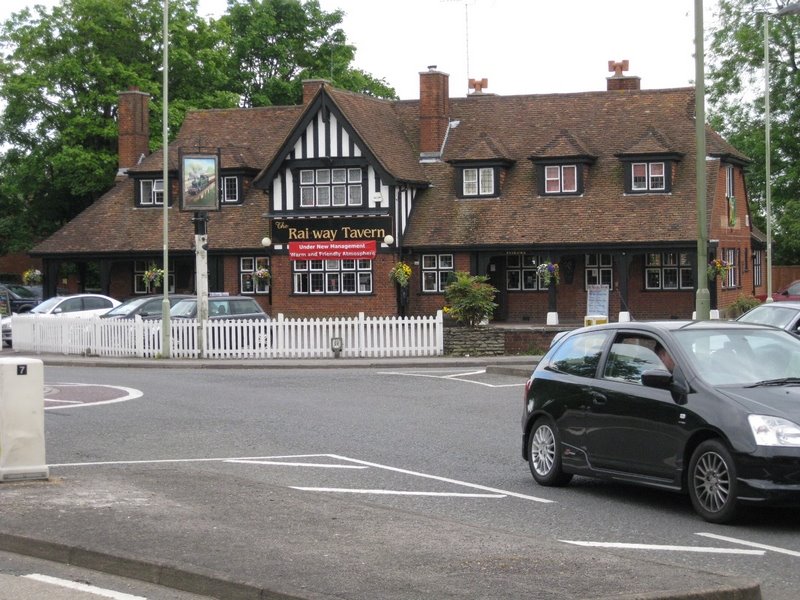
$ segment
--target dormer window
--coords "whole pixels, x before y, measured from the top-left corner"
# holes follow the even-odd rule
[[[478,168],[464,168],[462,171],[462,197],[492,197],[497,195],[495,183],[496,179],[494,167],[482,167]]]
[[[349,168],[335,168],[303,169],[299,171],[300,185],[300,208],[363,206],[363,169],[359,167],[351,167]]]
[[[139,206],[163,206],[163,179],[145,179],[139,181]]]
[[[632,173],[631,178],[631,192],[646,192],[650,191],[661,192],[666,191],[666,163],[662,161],[658,162],[634,162],[631,166]]]
[[[664,153],[640,153],[625,155],[620,154],[616,155],[621,161],[624,175],[624,194],[663,194],[672,192],[673,170],[683,155],[676,153],[662,152]]]
[[[544,167],[544,194],[562,194],[577,193],[578,189],[578,182],[577,169],[576,165],[548,165]]]

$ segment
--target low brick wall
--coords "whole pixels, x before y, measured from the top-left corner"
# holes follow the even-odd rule
[[[464,327],[445,327],[444,332],[444,354],[454,356],[488,356],[511,355],[541,355],[549,348],[551,340],[557,332],[575,327],[539,327],[505,328],[501,326],[479,326],[474,328]]]

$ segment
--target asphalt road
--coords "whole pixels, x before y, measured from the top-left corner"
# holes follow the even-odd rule
[[[88,474],[98,460],[104,469],[124,469],[137,460],[136,468],[172,469],[198,477],[228,477],[233,471],[239,479],[301,490],[314,499],[338,498],[451,522],[545,539],[557,544],[590,545],[610,554],[629,556],[648,564],[655,562],[759,579],[766,600],[794,600],[800,587],[800,519],[796,510],[753,511],[737,526],[713,526],[695,517],[687,497],[579,478],[562,490],[537,487],[521,457],[520,421],[524,380],[517,376],[481,373],[479,369],[354,369],[182,370],[46,367],[44,380],[53,395],[71,402],[72,384],[92,384],[85,395],[86,405],[49,403],[45,420],[48,460],[53,478]],[[124,401],[109,403],[107,390],[115,390]]]

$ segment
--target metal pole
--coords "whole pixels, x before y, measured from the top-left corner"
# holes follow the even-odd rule
[[[764,94],[765,110],[765,180],[766,222],[767,250],[766,249],[767,287],[766,302],[772,302],[772,222],[771,199],[771,131],[770,98],[769,30],[769,24],[770,14],[764,13],[764,68],[765,90]]]
[[[162,311],[162,346],[161,353],[163,358],[170,358],[171,354],[170,333],[169,271],[168,254],[168,240],[169,194],[170,190],[169,179],[168,97],[168,49],[169,41],[168,26],[169,0],[164,0],[163,19],[163,63],[162,132],[163,170],[162,174],[163,200],[162,220],[163,224],[163,267],[164,273]]]
[[[708,236],[706,206],[706,157],[705,114],[704,51],[703,4],[702,0],[695,0],[695,66],[696,172],[697,236],[697,271],[696,320],[708,320],[710,316],[710,294],[708,288],[708,280],[706,271],[708,260]]]

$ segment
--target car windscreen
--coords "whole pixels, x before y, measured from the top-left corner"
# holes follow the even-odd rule
[[[137,298],[123,303],[105,313],[104,316],[127,316],[135,311],[144,303],[150,299],[147,298]]]
[[[181,317],[194,317],[196,309],[196,300],[181,300],[171,307],[170,316]]]
[[[4,284],[4,287],[15,294],[19,297],[29,299],[35,299],[36,295],[32,291],[25,287],[21,285],[11,284]]]
[[[726,328],[724,329],[686,329],[673,332],[674,336],[691,361],[701,378],[713,385],[749,385],[769,380],[800,377],[800,340],[784,331],[766,329]]]
[[[56,296],[46,300],[34,307],[28,312],[33,313],[46,314],[51,311],[53,307],[60,303],[64,298]]]
[[[768,305],[761,305],[751,310],[739,317],[738,321],[770,325],[781,328],[785,328],[798,315],[798,310],[793,308],[783,307],[776,303]]]

